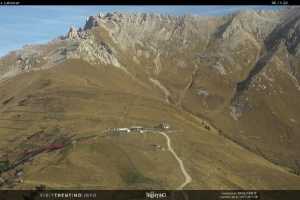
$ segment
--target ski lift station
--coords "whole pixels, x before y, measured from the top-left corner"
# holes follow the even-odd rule
[[[164,122],[156,126],[152,127],[151,127],[133,126],[128,128],[124,127],[125,128],[112,128],[108,130],[108,132],[115,133],[125,134],[132,133],[142,133],[154,131],[162,131],[170,129],[170,125],[168,123]]]

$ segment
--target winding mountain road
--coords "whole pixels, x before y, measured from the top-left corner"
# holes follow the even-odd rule
[[[181,171],[184,176],[184,181],[177,189],[181,190],[188,184],[192,181],[192,178],[191,177],[186,170],[182,160],[181,160],[172,147],[170,138],[169,137],[165,132],[157,132],[162,135],[166,138],[167,142],[168,150],[172,153],[174,157],[177,161],[180,167]]]

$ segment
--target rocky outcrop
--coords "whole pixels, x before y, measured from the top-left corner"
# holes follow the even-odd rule
[[[118,67],[122,66],[121,65],[118,60],[116,56],[113,54],[117,52],[115,51],[114,51],[104,42],[103,41],[99,43],[95,40],[94,36],[90,36],[89,38],[82,40],[79,44],[78,48],[74,53],[69,56],[69,58],[81,58],[86,61],[93,64],[101,64],[112,65]]]
[[[222,38],[225,39],[229,39],[227,38],[233,37],[236,39],[243,39],[236,37],[248,33],[249,35],[247,36],[251,36],[253,37],[257,40],[264,40],[267,36],[275,27],[280,21],[280,14],[279,12],[271,11],[265,12],[267,11],[256,11],[252,10],[254,11],[240,11],[232,15],[232,16],[222,34]]]
[[[66,39],[79,39],[79,35],[77,29],[75,27],[71,26],[68,32],[66,37],[68,38]]]
[[[87,19],[83,29],[86,30],[90,29],[99,25],[100,24],[100,20],[98,16],[89,16],[91,17],[87,17],[89,18]]]

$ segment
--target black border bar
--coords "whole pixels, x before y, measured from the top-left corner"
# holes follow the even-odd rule
[[[184,191],[178,190],[0,190],[0,199],[3,200],[64,200],[132,200],[154,200],[158,199],[163,200],[233,200],[296,200],[300,199],[300,190],[182,190]]]
[[[0,6],[29,5],[279,5],[277,6],[284,5],[300,5],[300,0],[0,0]]]

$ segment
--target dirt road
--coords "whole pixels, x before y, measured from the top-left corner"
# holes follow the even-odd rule
[[[157,132],[162,135],[166,138],[167,142],[168,149],[172,154],[177,161],[178,163],[185,180],[184,181],[177,189],[181,190],[188,184],[192,181],[192,178],[191,177],[186,170],[182,160],[181,160],[172,147],[170,138],[169,137],[165,132]]]

